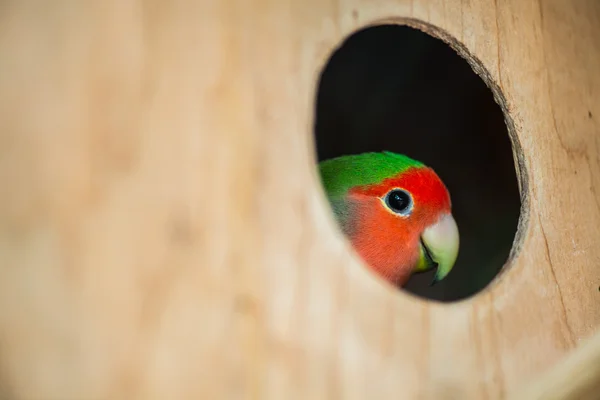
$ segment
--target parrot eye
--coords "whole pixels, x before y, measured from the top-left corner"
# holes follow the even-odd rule
[[[389,209],[395,213],[403,215],[409,215],[412,210],[413,204],[412,198],[409,193],[403,190],[399,189],[395,189],[387,193],[385,197],[385,203]]]

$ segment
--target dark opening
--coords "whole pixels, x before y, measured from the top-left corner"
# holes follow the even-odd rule
[[[449,189],[453,206],[453,214],[460,231],[460,251],[454,269],[442,282],[430,287],[433,271],[414,275],[404,289],[420,296],[445,301],[462,299],[478,292],[490,283],[508,259],[517,228],[521,204],[511,144],[501,109],[495,102],[491,91],[465,60],[443,41],[410,27],[394,25],[384,25],[365,29],[353,35],[332,55],[321,76],[317,95],[315,131],[318,161],[343,155],[387,150],[403,154],[423,162],[434,169]]]

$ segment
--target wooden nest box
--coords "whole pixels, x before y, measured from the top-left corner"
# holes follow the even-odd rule
[[[7,0],[0,4],[0,386],[1,399],[311,399],[600,399],[600,295],[600,1],[377,0],[373,1],[173,1],[129,0],[93,2]],[[511,259],[496,280],[477,295],[457,303],[430,302],[384,285],[363,267],[335,225],[317,177],[312,133],[314,103],[319,74],[334,49],[355,31],[382,23],[406,24],[444,40],[463,57],[494,92],[509,127],[520,184],[522,211]]]

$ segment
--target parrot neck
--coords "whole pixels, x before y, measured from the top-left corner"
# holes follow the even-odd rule
[[[368,266],[383,277],[399,286],[403,286],[413,273],[419,258],[419,235],[417,231],[413,232],[409,229],[399,230],[397,222],[388,212],[377,206],[378,199],[362,196],[357,198],[349,198],[347,202],[345,217],[342,222],[342,228],[349,237],[355,250]]]

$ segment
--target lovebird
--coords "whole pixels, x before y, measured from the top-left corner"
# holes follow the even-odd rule
[[[319,162],[319,173],[328,200],[336,220],[358,254],[368,266],[390,283],[402,288],[413,274],[436,268],[432,285],[446,277],[455,264],[459,249],[459,233],[457,225],[452,215],[450,194],[445,185],[433,169],[402,154],[386,151],[341,156]]]

